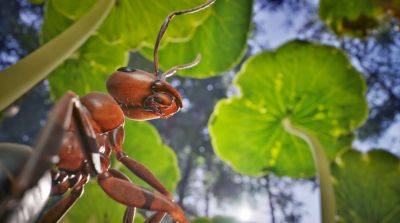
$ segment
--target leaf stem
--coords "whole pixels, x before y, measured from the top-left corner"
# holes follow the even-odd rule
[[[306,141],[310,148],[312,152],[314,161],[316,167],[317,173],[319,179],[321,200],[322,210],[321,210],[323,223],[334,223],[335,221],[336,208],[334,192],[331,180],[331,175],[330,171],[329,162],[325,154],[324,149],[317,138],[315,137],[313,133],[306,129],[301,127],[294,126],[287,117],[285,118],[282,123],[286,131],[301,138]]]
[[[98,2],[91,8],[89,12],[62,33],[32,53],[11,66],[0,72],[0,111],[2,110],[20,97],[48,75],[52,71],[71,55],[76,50],[91,36],[102,23],[109,13],[116,0],[98,0]]]

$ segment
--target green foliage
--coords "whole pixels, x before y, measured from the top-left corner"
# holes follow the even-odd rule
[[[282,121],[287,117],[294,125],[313,131],[320,141],[328,157],[332,160],[338,152],[349,146],[353,138],[352,131],[363,122],[367,114],[367,105],[364,97],[365,89],[365,84],[359,73],[351,66],[346,57],[338,50],[331,47],[315,45],[296,41],[289,43],[272,53],[266,52],[250,58],[243,66],[235,81],[242,95],[220,101],[216,107],[209,123],[209,127],[213,145],[218,156],[223,160],[231,164],[235,170],[241,173],[256,176],[264,175],[269,172],[273,172],[278,175],[285,175],[295,177],[309,177],[315,173],[311,152],[306,143],[299,138],[290,134],[284,129]]]
[[[124,48],[117,44],[109,44],[97,36],[92,36],[71,58],[67,60],[50,75],[49,79],[51,87],[51,95],[56,99],[62,96],[66,91],[71,90],[75,92],[80,96],[92,91],[105,91],[105,81],[112,71],[126,64],[128,59],[128,54]],[[43,43],[47,42],[58,35],[72,24],[73,21],[65,17],[56,10],[54,8],[54,4],[51,0],[46,2],[45,11],[46,11],[42,28],[41,38]]]
[[[360,36],[365,36],[370,29],[375,28],[384,17],[385,13],[389,10],[400,19],[400,1],[396,0],[350,0],[352,1],[344,0],[321,0],[319,10],[320,17],[325,21],[327,25],[340,35],[345,34]]]
[[[52,73],[49,79],[51,87],[52,94],[56,99],[69,89],[79,94],[83,94],[93,91],[105,91],[105,81],[108,75],[117,68],[126,64],[128,53],[128,48],[131,49],[144,45],[152,45],[163,20],[168,13],[181,7],[185,8],[195,6],[194,2],[180,1],[170,1],[170,4],[160,4],[156,1],[143,1],[125,0],[118,3],[113,10],[100,29],[97,35],[90,38],[78,52]],[[91,0],[85,1],[68,1],[50,0],[46,2],[44,21],[42,28],[41,38],[43,43],[47,42],[58,35],[72,24],[89,10],[95,2]],[[192,16],[187,16],[186,20],[179,20],[177,26],[171,26],[171,34],[170,39],[176,41],[183,41],[206,17],[207,13],[203,12]],[[141,18],[152,18],[144,22]],[[197,0],[196,4],[203,1]],[[137,10],[138,7],[144,10]]]
[[[332,172],[334,179],[334,184],[336,196],[337,207],[341,222],[363,223],[368,222],[379,222],[394,223],[399,222],[400,216],[400,210],[399,206],[400,202],[400,162],[399,158],[386,151],[380,150],[373,150],[365,154],[359,152],[354,150],[350,150],[338,158],[332,166]]]
[[[96,36],[91,37],[78,52],[50,75],[51,94],[58,99],[66,90],[71,90],[81,95],[93,91],[105,91],[105,79],[113,71],[127,62],[127,50],[147,46],[152,48],[159,28],[167,14],[175,10],[190,8],[204,2],[203,0],[197,0],[193,2],[183,1],[171,1],[161,4],[156,1],[123,0],[118,2],[104,23],[98,31]],[[235,2],[228,0],[219,0],[217,4],[208,10],[188,16],[183,16],[172,23],[165,42],[173,41],[161,55],[161,63],[164,57],[171,60],[167,64],[171,66],[188,62],[194,59],[198,52],[203,54],[203,63],[195,70],[188,72],[195,72],[194,76],[205,77],[229,69],[240,59],[244,52],[251,14],[252,1]],[[86,13],[94,5],[94,0],[81,1],[75,0],[68,1],[58,0],[49,0],[46,4],[41,39],[44,44],[58,35]],[[230,19],[234,13],[239,19]],[[210,31],[214,33],[219,33],[219,35],[210,35]],[[190,40],[187,44],[177,43]],[[204,22],[204,26],[194,29]],[[218,30],[226,30],[222,35]],[[231,44],[226,44],[227,40],[231,40]],[[150,56],[152,50],[148,47]],[[222,52],[216,55],[215,52]]]
[[[108,196],[95,181],[94,182],[88,183],[85,187],[85,193],[77,202],[62,220],[63,223],[73,223],[77,222],[98,223],[122,222],[126,206],[118,203],[109,197]],[[135,223],[140,223],[144,222],[143,218],[138,214],[136,214]]]
[[[193,61],[197,54],[202,54],[202,61],[198,66],[178,73],[182,75],[197,78],[205,78],[217,75],[223,72],[231,69],[237,64],[244,54],[246,49],[246,43],[251,27],[252,1],[248,0],[217,0],[214,6],[207,10],[211,11],[211,15],[196,31],[188,43],[170,43],[164,48],[160,50],[160,65],[165,70],[179,64],[184,64]],[[152,58],[152,48],[144,48],[141,52],[145,54],[148,58]]]
[[[223,217],[218,216],[213,218],[208,218],[204,217],[198,218],[192,221],[192,223],[238,223],[240,222],[234,219],[235,218]]]
[[[154,1],[123,0],[118,2],[96,35],[90,38],[79,51],[51,74],[50,78],[51,92],[54,97],[59,98],[66,90],[71,90],[81,95],[93,91],[105,91],[104,83],[108,75],[117,68],[126,64],[128,54],[125,52],[129,49],[136,49],[142,46],[152,47],[159,28],[167,14],[174,10],[190,8],[204,2],[203,0],[197,0],[193,2],[183,1],[170,1],[164,4]],[[188,16],[183,16],[172,23],[166,39],[163,43],[172,42],[161,56],[170,59],[171,66],[188,62],[194,59],[195,55],[199,52],[203,54],[203,62],[197,70],[195,76],[204,77],[229,69],[239,60],[244,52],[251,14],[251,1],[235,2],[228,0],[219,0],[217,4],[208,10]],[[46,2],[44,21],[42,28],[41,39],[44,44],[61,33],[89,10],[95,2],[95,0],[77,1],[50,0]],[[204,22],[204,26],[195,31],[195,28]],[[239,19],[230,19],[234,13]],[[219,33],[219,35],[210,35],[210,31],[214,33]],[[190,40],[187,44],[177,43]],[[214,52],[220,52],[226,55],[222,56]],[[218,30],[226,30],[222,35]],[[229,38],[232,44],[226,44]]]
[[[167,15],[173,11],[185,9],[194,7],[204,2],[204,0],[195,0],[191,1],[181,0],[165,0],[161,2],[157,0],[149,0],[145,1],[139,0],[119,0],[107,18],[98,31],[99,36],[111,43],[119,43],[128,49],[136,49],[144,45],[153,46],[159,29]],[[183,19],[174,22],[169,31],[166,40],[175,41],[184,41],[195,30],[196,26],[200,26],[209,13],[206,11],[187,16]],[[73,20],[77,20],[89,10],[96,0],[88,0],[84,1],[78,0],[51,0],[54,4],[55,9],[65,16]]]
[[[73,21],[63,16],[57,11],[54,8],[53,2],[50,0],[51,1],[46,1],[46,3],[44,7],[44,14],[43,23],[41,29],[41,33],[40,37],[43,44],[46,43],[58,35],[63,31],[69,27],[71,24],[72,26]]]
[[[97,91],[106,92],[106,87],[105,82],[107,78],[113,70],[126,64],[128,55],[122,48],[117,45],[111,45],[107,44],[96,36],[90,38],[86,44],[71,58],[65,61],[63,65],[57,68],[48,78],[51,85],[51,93],[54,98],[59,98],[69,90],[73,91],[81,96],[92,91]]]

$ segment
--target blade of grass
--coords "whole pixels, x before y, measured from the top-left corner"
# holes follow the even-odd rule
[[[96,30],[102,23],[109,13],[115,2],[115,0],[99,0],[86,15],[72,25],[62,33],[32,53],[11,66],[0,72],[0,111],[5,108],[29,90],[35,85],[43,79],[81,46]]]
[[[323,223],[335,223],[336,206],[334,192],[331,177],[329,162],[326,156],[323,148],[319,141],[314,135],[314,134],[305,128],[299,127],[293,125],[287,117],[282,123],[286,131],[291,134],[295,135],[301,138],[306,141],[310,148],[312,153],[319,181],[320,187],[320,192],[322,220]]]

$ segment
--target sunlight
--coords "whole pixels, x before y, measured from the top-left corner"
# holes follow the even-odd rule
[[[243,207],[239,209],[238,216],[237,216],[240,221],[250,221],[252,218],[253,214],[251,209],[247,207]]]

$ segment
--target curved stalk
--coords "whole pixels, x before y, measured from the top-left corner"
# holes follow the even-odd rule
[[[318,139],[308,130],[304,128],[292,125],[292,124],[288,118],[285,118],[282,123],[286,131],[291,134],[295,135],[301,138],[306,141],[310,148],[312,152],[315,165],[316,168],[320,186],[320,192],[322,220],[323,223],[335,223],[336,206],[334,192],[331,180],[331,175],[330,171],[329,162],[326,156],[323,148]]]
[[[59,35],[32,53],[11,66],[0,72],[0,111],[2,110],[20,97],[48,75],[52,71],[58,66],[80,47],[96,30],[102,23],[109,13],[116,0],[98,0],[98,2],[93,6],[89,12]]]

